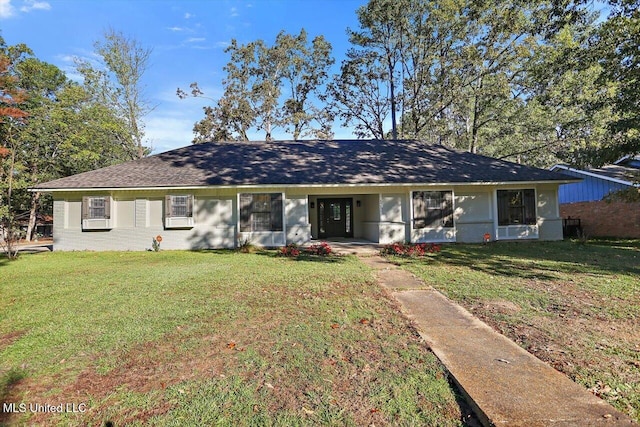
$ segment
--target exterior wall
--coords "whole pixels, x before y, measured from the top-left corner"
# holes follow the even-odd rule
[[[474,243],[480,243],[484,241],[484,236],[487,232],[491,236],[491,240],[495,240],[494,212],[493,205],[493,192],[488,190],[482,191],[471,189],[463,189],[454,193],[454,223],[456,230],[456,241]]]
[[[640,203],[611,202],[601,201],[584,202],[565,204],[560,205],[560,213],[563,218],[579,218],[584,231],[587,237],[607,237],[630,238],[640,238]]]
[[[406,234],[406,224],[404,221],[403,206],[406,206],[405,199],[407,198],[406,194],[381,194],[379,199],[380,219],[378,226],[379,232],[378,231],[379,238],[378,242],[382,245],[405,240]]]
[[[324,197],[347,197],[353,200],[353,222],[354,236],[383,244],[408,240],[415,242],[482,242],[485,233],[490,233],[491,240],[527,238],[553,240],[562,239],[562,222],[558,212],[557,185],[528,186],[536,189],[538,223],[524,232],[513,227],[497,227],[496,188],[523,188],[527,186],[466,185],[450,187],[430,186],[434,190],[454,190],[454,228],[412,230],[411,188],[404,186],[372,187],[337,187],[323,188],[313,187],[242,189],[224,188],[187,191],[194,196],[194,227],[176,228],[165,228],[164,197],[172,193],[165,190],[94,192],[88,194],[72,193],[54,193],[54,250],[145,250],[151,248],[152,240],[156,235],[162,235],[161,249],[234,248],[240,240],[249,239],[254,245],[279,246],[291,243],[301,244],[317,237],[317,199]],[[238,216],[239,196],[240,192],[284,192],[283,232],[239,233]],[[110,195],[112,199],[113,228],[106,230],[82,230],[82,195]]]
[[[289,195],[285,200],[285,219],[286,239],[287,243],[303,244],[311,239],[311,225],[309,221],[309,209],[307,201],[309,199],[304,195]]]
[[[623,184],[582,174],[575,171],[558,169],[557,172],[574,177],[583,179],[583,181],[576,183],[564,184],[559,187],[559,200],[561,204],[588,201],[597,201],[601,200],[610,193],[628,188],[628,186]]]

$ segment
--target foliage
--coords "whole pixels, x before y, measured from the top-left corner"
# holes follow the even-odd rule
[[[380,251],[381,255],[389,256],[414,257],[423,257],[429,254],[439,253],[441,250],[441,246],[433,243],[403,243],[398,242],[383,246]]]
[[[303,28],[297,36],[281,31],[277,36],[274,44],[270,46],[263,40],[257,40],[241,46],[234,38],[225,51],[231,57],[224,69],[228,75],[223,81],[224,93],[214,106],[204,107],[205,117],[194,125],[194,143],[230,140],[248,140],[247,132],[253,128],[265,132],[265,140],[270,141],[274,130],[279,127],[292,134],[294,140],[306,136],[330,138],[332,117],[328,109],[319,107],[313,103],[312,97],[322,97],[321,91],[328,77],[328,71],[334,61],[331,57],[331,45],[321,36],[315,37],[309,44],[306,32]],[[192,83],[190,94],[181,89],[177,89],[177,95],[183,99],[190,96],[207,98],[196,83]]]
[[[634,135],[638,110],[633,103],[640,91],[635,88],[634,68],[638,9],[633,1],[621,1],[610,18],[600,25],[586,2],[511,2],[507,1],[466,3],[413,0],[371,0],[357,11],[360,28],[349,32],[352,48],[329,86],[332,110],[345,126],[354,126],[357,137],[390,138],[417,138],[469,151],[543,167],[562,161],[579,166],[599,163],[636,150]]]
[[[98,67],[88,60],[76,59],[77,70],[84,77],[84,86],[95,101],[109,108],[125,124],[127,132],[124,139],[119,142],[127,152],[130,159],[141,158],[149,154],[149,148],[144,146],[144,118],[152,109],[149,102],[145,97],[142,79],[149,66],[149,60],[152,50],[141,46],[139,42],[113,29],[108,29],[104,34],[103,39],[94,43],[95,52],[102,62]]]
[[[327,242],[322,242],[320,243],[311,245],[305,248],[302,248],[295,243],[291,243],[285,246],[280,249],[279,254],[281,256],[293,258],[297,258],[301,256],[316,256],[325,257],[330,255],[334,252]]]
[[[162,237],[160,234],[152,239],[152,250],[155,252],[159,252],[160,250],[160,245],[162,241]]]
[[[602,148],[591,152],[592,162],[596,165],[614,161],[625,155],[630,154],[640,153],[640,55],[637,50],[640,43],[640,9],[636,0],[610,0],[611,14],[602,24],[598,30],[597,42],[591,47],[589,59],[598,61],[602,66],[601,84],[614,86],[615,95],[592,105],[592,109],[596,112],[603,107],[611,107],[617,115],[608,124],[608,129],[610,133],[608,141]]]

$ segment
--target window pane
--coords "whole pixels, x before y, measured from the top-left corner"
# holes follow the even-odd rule
[[[333,220],[336,221],[340,221],[341,218],[340,205],[339,203],[331,203],[331,215]]]
[[[269,231],[271,227],[271,217],[270,213],[266,213],[254,212],[252,215],[252,231]]]
[[[89,219],[101,219],[105,218],[106,214],[106,208],[105,210],[106,204],[104,197],[93,197],[89,199]]]
[[[171,207],[171,217],[188,217],[188,196],[172,196]]]

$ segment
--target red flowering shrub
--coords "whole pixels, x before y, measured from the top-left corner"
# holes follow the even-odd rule
[[[299,248],[295,243],[291,243],[286,246],[281,248],[280,253],[281,256],[291,257],[295,257],[299,256],[301,252]]]
[[[441,249],[440,245],[432,243],[396,243],[385,245],[381,250],[381,255],[391,255],[409,257],[421,257],[433,253],[438,253]]]
[[[306,252],[311,255],[315,255],[324,256],[328,255],[332,253],[332,248],[325,242],[321,242],[320,244],[316,244],[312,245],[306,249]]]
[[[322,243],[309,246],[308,248],[302,249],[297,245],[293,243],[281,248],[279,255],[287,257],[295,258],[301,255],[326,256],[330,255],[332,253],[332,249],[327,242],[322,242]]]

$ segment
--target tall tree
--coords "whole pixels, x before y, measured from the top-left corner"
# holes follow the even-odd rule
[[[17,238],[17,232],[15,224],[15,216],[12,208],[14,193],[19,165],[17,158],[19,146],[16,134],[21,126],[25,124],[28,114],[23,107],[24,103],[27,99],[26,93],[19,85],[19,80],[16,74],[16,67],[30,51],[25,45],[7,46],[2,38],[0,38],[0,133],[1,137],[0,154],[0,242],[4,247],[7,255],[11,260],[18,255],[14,245]]]
[[[599,60],[603,67],[601,82],[615,86],[615,96],[611,105],[617,116],[609,125],[610,137],[608,143],[595,153],[596,163],[601,163],[615,160],[623,155],[640,153],[640,53],[638,49],[640,45],[640,3],[636,0],[611,0],[611,15],[600,27],[598,43],[591,52],[596,52]],[[594,105],[597,111],[603,106],[601,102]]]
[[[152,49],[143,47],[137,40],[127,37],[121,32],[110,29],[104,33],[103,39],[94,43],[95,52],[101,59],[102,63],[97,67],[87,60],[77,60],[77,69],[84,77],[85,85],[96,99],[103,102],[112,109],[117,112],[127,125],[128,133],[126,140],[120,141],[122,145],[130,154],[130,158],[141,158],[148,154],[150,150],[145,145],[144,118],[153,108],[144,91],[143,77],[149,66],[149,61]]]
[[[224,93],[214,107],[204,107],[205,117],[194,125],[194,143],[227,139],[248,140],[248,133],[251,128],[265,132],[265,140],[271,140],[275,128],[285,128],[296,139],[302,135],[331,136],[330,125],[331,117],[327,109],[319,108],[312,103],[312,97],[324,97],[321,89],[328,78],[328,70],[333,62],[331,55],[331,45],[322,37],[317,37],[309,44],[306,31],[302,30],[296,37],[281,31],[271,47],[261,39],[242,45],[234,39],[225,51],[231,57],[224,69],[227,74],[223,81]],[[181,99],[190,96],[205,97],[197,83],[192,83],[190,94],[179,88],[176,93]]]
[[[389,115],[390,105],[388,86],[386,82],[387,70],[379,64],[376,56],[351,50],[347,53],[348,59],[342,62],[339,75],[334,76],[328,87],[328,96],[330,100],[330,107],[342,121],[344,127],[353,126],[354,132],[358,138],[367,138],[384,139],[386,135],[384,124]]]

